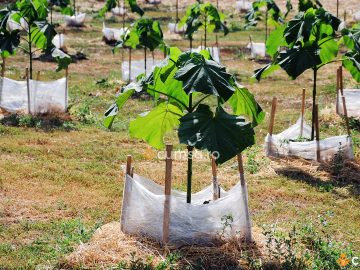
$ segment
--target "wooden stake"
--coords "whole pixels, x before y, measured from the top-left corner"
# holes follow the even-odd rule
[[[273,129],[275,120],[275,115],[277,103],[277,98],[275,97],[273,97],[271,112],[270,119],[269,129],[268,130],[270,135],[274,134],[273,133]]]
[[[131,54],[132,50],[133,49],[129,48],[129,75],[128,82],[131,82],[131,62],[132,58],[131,60]]]
[[[68,73],[68,68],[66,68],[65,71],[65,80],[66,78],[65,87],[65,112],[69,111],[68,110],[68,76],[69,78]]]
[[[30,101],[30,83],[29,74],[29,70],[30,69],[26,68],[26,74],[27,90],[27,98],[28,110],[28,114],[31,114]]]
[[[301,114],[301,120],[300,133],[300,137],[303,137],[304,120],[305,114],[305,104],[306,90],[304,87],[302,93],[302,97]]]
[[[211,165],[212,169],[213,183],[213,200],[217,200],[219,198],[218,193],[219,193],[219,189],[217,177],[217,169],[216,160],[212,154],[211,156]]]
[[[343,70],[341,65],[339,68],[339,79],[340,83],[339,81],[340,91],[341,95],[343,96]]]
[[[131,164],[132,162],[132,157],[133,156],[129,155],[127,157],[126,167],[126,171],[124,187],[123,192],[123,199],[121,213],[121,231],[124,233],[126,233],[125,228],[125,224],[127,216],[127,210],[126,208],[128,204],[130,194],[128,194],[127,189],[126,178],[127,180],[127,175],[131,176],[131,172],[132,168]]]
[[[343,110],[344,115],[346,123],[346,125],[348,136],[351,136],[351,132],[350,128],[348,115],[347,110],[346,101],[345,96],[342,96]]]
[[[318,106],[316,103],[315,108],[315,121],[316,139],[316,157],[318,162],[322,161],[321,160],[320,149],[320,138],[319,121],[319,115]]]
[[[340,94],[339,96],[340,82],[340,75],[339,75],[340,70],[338,67],[336,74],[337,74],[336,83],[336,113],[339,114],[339,102]]]
[[[244,173],[243,160],[242,155],[241,153],[237,155],[238,166],[238,170],[239,174],[243,200],[245,213],[245,219],[247,232],[245,236],[245,239],[247,243],[252,242],[252,234],[250,216],[249,210],[248,201],[247,187]]]
[[[36,80],[39,81],[40,81],[40,71],[37,72]]]
[[[339,17],[339,0],[337,0],[337,4],[336,15],[337,13],[336,17]]]
[[[170,214],[170,209],[171,189],[172,167],[172,152],[173,146],[171,145],[166,145],[166,159],[165,186],[165,198],[164,205],[163,226],[163,245],[166,246],[169,241],[169,236]]]
[[[131,167],[132,163],[131,165],[132,161],[132,156],[130,155],[127,156],[126,169],[126,175],[130,175],[131,177],[131,171],[132,165]]]
[[[179,9],[178,0],[176,0],[176,18],[175,31],[177,26],[177,25],[179,21],[179,14],[178,7]]]

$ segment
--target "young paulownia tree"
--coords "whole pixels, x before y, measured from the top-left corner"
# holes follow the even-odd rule
[[[281,67],[293,79],[295,79],[309,69],[313,71],[313,100],[312,123],[312,139],[314,139],[314,119],[317,91],[318,71],[324,66],[335,61],[341,61],[344,67],[349,70],[353,77],[360,83],[360,49],[359,28],[347,29],[339,29],[341,21],[323,8],[311,8],[304,12],[301,12],[293,19],[287,23],[276,28],[270,35],[266,45],[267,53],[273,58],[271,63],[255,71],[254,77],[258,80],[265,77]],[[343,44],[347,49],[345,55],[339,54],[339,50]]]
[[[208,150],[211,154],[217,153],[216,163],[221,164],[232,158],[254,143],[254,127],[264,119],[264,113],[248,89],[238,84],[233,76],[226,71],[225,67],[212,60],[209,52],[205,49],[199,53],[186,52],[182,53],[178,48],[170,48],[166,59],[160,64],[156,66],[153,72],[136,83],[132,83],[125,87],[117,97],[115,103],[106,111],[104,125],[110,129],[116,116],[125,103],[135,91],[145,91],[154,97],[157,105],[150,111],[140,115],[134,120],[130,122],[129,132],[132,137],[144,140],[157,149],[164,149],[164,135],[176,128],[180,142],[187,145],[188,153],[187,188],[187,202],[191,203],[192,161],[193,149]],[[224,110],[227,103],[233,110],[232,114]],[[253,121],[248,123],[243,116],[247,117]]]
[[[104,16],[106,12],[110,12],[113,8],[119,7],[118,8],[122,7],[125,8],[125,4],[126,2],[129,6],[132,12],[139,14],[141,16],[145,15],[144,14],[144,11],[142,10],[140,6],[137,5],[137,1],[135,0],[122,0],[122,5],[120,4],[120,0],[107,0],[105,3],[104,7],[99,11],[99,15],[102,17]],[[123,15],[124,17],[125,15],[125,11]]]
[[[47,0],[18,0],[16,4],[10,5],[0,11],[0,46],[1,54],[6,57],[14,54],[17,49],[21,49],[29,58],[29,64],[30,80],[33,76],[33,55],[38,51],[49,51],[58,63],[57,71],[64,69],[71,63],[71,58],[66,54],[55,47],[52,43],[53,38],[57,34],[52,24],[47,22],[48,10],[48,4]],[[20,21],[24,20],[28,26],[27,28],[18,29],[11,31],[8,27],[8,20],[11,19],[20,25]]]
[[[204,41],[205,49],[207,46],[207,35],[210,33],[222,31],[226,36],[229,32],[229,31],[225,24],[225,16],[214,6],[210,3],[203,3],[197,2],[187,8],[186,13],[180,21],[179,26],[180,28],[186,25],[186,30],[184,34],[190,41],[190,50],[193,46],[192,43],[194,34],[200,30],[202,30],[204,34]]]
[[[150,18],[142,17],[135,22],[131,27],[129,32],[128,32],[123,36],[121,41],[117,42],[115,46],[115,50],[118,48],[130,48],[135,49],[140,47],[144,49],[144,67],[145,73],[147,70],[147,48],[152,52],[157,48],[164,47],[163,33],[160,26],[159,22]]]

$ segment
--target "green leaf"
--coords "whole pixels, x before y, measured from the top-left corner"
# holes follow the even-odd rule
[[[144,11],[140,8],[141,7],[137,5],[137,1],[135,0],[128,0],[129,5],[132,12],[138,13],[141,17],[142,16],[144,15]]]
[[[104,115],[105,117],[104,122],[104,126],[109,129],[111,128],[114,121],[119,111],[123,106],[125,103],[132,95],[135,91],[134,89],[131,89],[119,94],[116,99],[116,102],[110,106],[108,110],[106,111]]]
[[[177,71],[174,77],[176,79],[183,82],[183,89],[187,94],[195,92],[200,92],[206,94],[212,94],[222,98],[225,101],[229,99],[232,95],[235,90],[231,83],[232,75],[226,72],[225,68],[216,62],[211,60],[206,60],[201,54],[193,53],[191,59],[186,61],[184,66]]]
[[[57,48],[53,48],[52,51],[52,56],[56,61],[58,65],[56,71],[58,72],[62,70],[67,68],[71,63],[72,61],[71,57],[59,49]]]
[[[320,58],[322,62],[322,64],[325,64],[333,60],[337,56],[339,49],[338,43],[332,38],[331,39],[327,38],[324,38],[326,39],[320,41]]]
[[[261,79],[266,77],[274,72],[280,68],[280,65],[279,65],[275,63],[271,63],[259,69],[255,70],[254,75],[253,74],[252,78],[257,80],[258,81],[262,80]]]
[[[239,85],[236,85],[236,90],[232,97],[228,100],[228,102],[231,106],[233,110],[234,114],[239,115],[247,116],[251,118],[252,120],[252,126],[255,127],[263,121],[265,117],[265,114],[260,106],[256,101],[254,97],[249,91],[248,89]]]
[[[157,149],[163,149],[165,145],[163,141],[166,133],[179,126],[179,118],[182,117],[183,113],[178,107],[172,104],[164,102],[160,104],[148,113],[145,115],[141,115],[137,118],[130,122],[129,130],[131,137],[145,140],[148,143],[152,146]]]
[[[319,49],[316,47],[300,47],[296,46],[288,50],[280,53],[277,60],[282,69],[284,69],[291,78],[295,79],[300,75],[306,70],[310,68],[313,68],[321,64],[322,62],[319,55]]]
[[[180,119],[179,136],[180,142],[194,147],[201,150],[206,150],[212,153],[218,154],[217,164],[222,164],[255,143],[254,131],[250,123],[245,122],[244,118],[237,116],[227,114],[220,106],[214,116],[209,107],[209,106],[201,104],[195,112],[187,114]]]
[[[5,31],[0,32],[0,53],[5,57],[9,56],[14,54],[17,47],[19,46],[20,42],[20,37],[19,32],[18,30],[14,31],[11,32],[11,33],[5,30]]]
[[[38,48],[44,50],[52,46],[52,41],[54,37],[55,37],[57,33],[52,25],[44,21],[37,21],[31,26],[30,30],[31,40],[34,45]]]
[[[358,51],[353,51],[345,54],[345,58],[343,61],[343,65],[351,74],[354,79],[358,82],[360,82],[360,52]]]
[[[287,44],[283,35],[286,27],[286,25],[280,25],[282,26],[278,26],[274,31],[272,31],[267,40],[266,45],[266,53],[272,57],[276,56],[275,55],[278,51],[279,47],[284,46],[288,45]]]

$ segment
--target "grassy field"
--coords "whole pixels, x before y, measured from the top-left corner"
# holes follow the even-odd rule
[[[123,175],[121,167],[130,153],[134,159],[136,172],[160,183],[164,182],[164,162],[155,158],[149,158],[147,144],[130,138],[127,132],[129,120],[153,105],[151,101],[134,99],[121,112],[111,132],[102,127],[103,114],[114,98],[121,85],[121,54],[112,54],[112,48],[102,42],[102,19],[94,18],[81,29],[66,29],[66,44],[71,54],[81,50],[89,59],[72,64],[70,68],[70,115],[59,121],[56,126],[41,119],[21,118],[0,126],[0,269],[51,269],[66,268],[65,259],[79,244],[89,241],[95,230],[106,223],[119,220],[123,182]],[[256,130],[257,143],[244,154],[249,193],[250,209],[254,227],[260,228],[265,224],[276,224],[280,231],[289,231],[294,225],[298,226],[327,217],[327,232],[338,241],[351,246],[355,254],[360,255],[360,149],[360,133],[353,129],[355,161],[346,163],[337,171],[332,164],[323,165],[299,160],[272,160],[264,156],[263,143],[267,130],[272,97],[276,96],[279,100],[275,128],[276,133],[283,130],[296,121],[300,114],[301,91],[304,86],[307,90],[307,119],[310,119],[312,74],[308,72],[293,82],[282,70],[259,83],[251,83],[249,79],[255,69],[263,65],[257,61],[251,60],[245,50],[249,34],[257,41],[264,40],[263,30],[239,31],[243,23],[237,14],[228,20],[234,31],[225,37],[220,36],[220,44],[223,48],[222,63],[245,85],[252,91],[267,114],[265,121]],[[336,64],[332,64],[319,71],[319,97],[322,137],[345,134],[346,130],[343,120],[335,115],[335,102]],[[211,169],[208,161],[194,160],[194,190],[199,190],[210,183]],[[6,77],[22,79],[27,63],[26,57],[20,53],[7,61]],[[238,182],[235,159],[218,168],[221,185],[227,188]],[[186,161],[174,161],[174,187],[185,190],[186,185]],[[36,61],[34,70],[41,71],[41,79],[46,80],[60,78],[64,74],[54,73],[55,64]],[[161,18],[164,31],[175,14],[160,6],[160,10],[150,9],[147,15]],[[166,43],[186,49],[187,41],[165,33]],[[179,145],[174,134],[170,134],[165,140],[174,144],[177,150],[185,150],[185,145]],[[114,28],[120,25],[120,19],[107,18],[107,25]],[[345,86],[356,87],[356,83],[345,72]],[[142,58],[142,52],[135,52],[135,58]],[[161,58],[162,53],[158,52],[155,57]],[[216,41],[213,35],[210,44]],[[196,44],[201,41],[197,35]]]

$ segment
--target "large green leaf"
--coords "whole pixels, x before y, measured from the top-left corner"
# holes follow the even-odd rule
[[[252,79],[256,79],[258,81],[262,80],[261,79],[266,77],[274,72],[280,68],[280,65],[276,63],[270,63],[266,65],[265,66],[254,71],[254,76],[253,74]]]
[[[193,53],[192,59],[185,61],[186,64],[177,71],[174,77],[176,79],[183,82],[183,88],[186,93],[200,92],[206,94],[212,94],[217,96],[221,98],[226,101],[230,98],[235,90],[231,83],[232,75],[226,72],[225,68],[216,62],[211,60],[207,60],[200,54]]]
[[[164,137],[166,133],[179,126],[179,118],[183,116],[183,113],[180,108],[170,103],[163,102],[146,114],[138,116],[136,119],[130,122],[129,132],[132,137],[144,140],[152,146],[157,149],[163,149],[165,145],[164,144]]]
[[[62,70],[68,68],[72,61],[71,57],[59,49],[54,47],[52,50],[52,56],[56,61],[58,65],[56,70],[57,72]]]
[[[343,65],[351,74],[354,79],[358,82],[360,82],[360,52],[358,51],[352,51],[347,53],[346,52],[345,58],[343,61]]]
[[[266,53],[272,57],[276,56],[275,55],[278,51],[281,46],[286,46],[287,44],[285,40],[284,33],[286,26],[287,25],[280,25],[273,31],[272,31],[267,40],[266,45]]]
[[[53,26],[45,21],[38,21],[34,22],[30,29],[30,34],[32,43],[38,48],[44,50],[52,46],[52,41],[53,39],[56,35],[57,34]]]
[[[290,77],[294,79],[301,75],[306,69],[313,68],[321,64],[322,62],[319,55],[319,49],[315,47],[302,47],[296,46],[286,51],[280,52],[278,59],[278,63],[281,67],[281,68],[285,70]]]
[[[249,91],[248,89],[242,86],[238,85],[236,85],[236,90],[232,97],[228,100],[228,102],[231,106],[233,110],[234,114],[239,115],[248,116],[252,119],[252,123],[253,127],[255,127],[263,121],[265,117],[265,114],[260,106],[256,101],[254,97]]]
[[[128,3],[132,12],[138,13],[141,16],[145,15],[144,14],[144,12],[137,3],[137,1],[135,0],[128,0]]]
[[[20,0],[17,2],[17,6],[21,15],[21,17],[26,18],[26,19],[30,26],[33,22],[38,21],[46,20],[48,13],[48,4],[47,0]]]
[[[339,49],[338,43],[332,38],[331,39],[327,38],[324,38],[326,39],[320,41],[320,58],[322,62],[322,64],[325,64],[333,60],[337,56]]]
[[[220,164],[225,162],[255,143],[254,135],[254,131],[250,123],[245,122],[244,118],[228,114],[220,106],[214,116],[208,105],[200,105],[197,110],[184,116],[180,119],[179,136],[180,142],[194,147],[201,150],[207,150],[212,153],[218,155],[217,163]]]
[[[105,117],[104,122],[104,126],[109,129],[111,128],[114,121],[118,113],[120,108],[122,108],[125,103],[132,95],[135,91],[134,89],[129,89],[129,90],[119,94],[116,99],[115,103],[111,105],[104,115]]]
[[[19,32],[18,30],[10,32],[4,30],[0,32],[0,52],[2,56],[6,57],[14,54],[16,49],[19,46],[20,42],[20,37]]]

